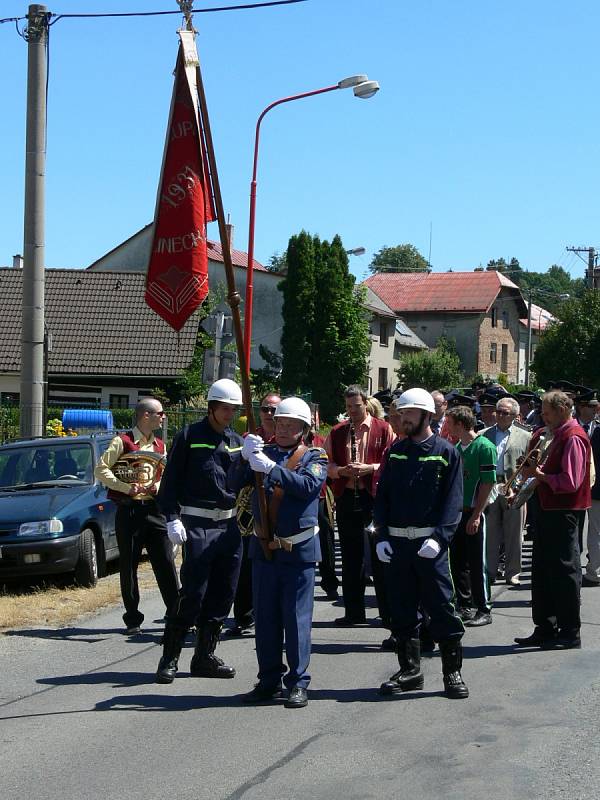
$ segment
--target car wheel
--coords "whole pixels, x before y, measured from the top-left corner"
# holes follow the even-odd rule
[[[79,558],[75,570],[75,580],[78,585],[85,587],[92,587],[97,584],[98,576],[98,558],[96,544],[94,534],[91,529],[85,529],[80,533],[79,546]]]

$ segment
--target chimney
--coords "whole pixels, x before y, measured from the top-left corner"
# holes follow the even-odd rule
[[[230,221],[230,215],[228,214],[227,218],[227,222],[225,226],[226,227],[227,237],[229,243],[230,251],[233,249],[234,243],[234,225]]]
[[[13,256],[13,268],[18,269],[22,269],[23,267],[23,256],[19,254]]]

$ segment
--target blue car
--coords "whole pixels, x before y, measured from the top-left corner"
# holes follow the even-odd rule
[[[114,435],[104,434],[55,438],[38,438],[7,443],[0,446],[0,580],[71,572],[79,585],[90,587],[105,573],[107,562],[118,557],[115,524],[116,505],[107,496],[107,489],[94,478],[94,467]]]

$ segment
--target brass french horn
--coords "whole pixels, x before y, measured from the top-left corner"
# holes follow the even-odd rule
[[[143,491],[130,498],[137,501],[153,498],[151,490],[159,482],[166,463],[166,456],[155,452],[138,450],[123,454],[112,467],[113,474],[120,480],[130,485],[138,485]]]

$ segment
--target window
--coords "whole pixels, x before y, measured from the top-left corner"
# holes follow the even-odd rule
[[[505,330],[509,328],[509,315],[508,311],[504,310],[506,311],[502,311],[502,326]]]
[[[497,343],[493,342],[490,345],[490,362],[495,364],[496,362],[497,364]]]
[[[388,328],[388,321],[380,321],[380,335],[379,340],[380,346],[384,347],[388,347],[388,341],[389,337]]]
[[[491,324],[493,328],[497,327],[498,319],[498,315],[497,308],[493,307],[491,311]]]
[[[109,407],[113,409],[120,408],[129,408],[129,395],[113,394],[109,394]]]
[[[508,372],[508,344],[501,344],[501,372],[506,373]]]
[[[387,384],[388,378],[388,372],[387,368],[379,368],[378,375],[378,391],[384,390],[384,389],[388,388]]]

